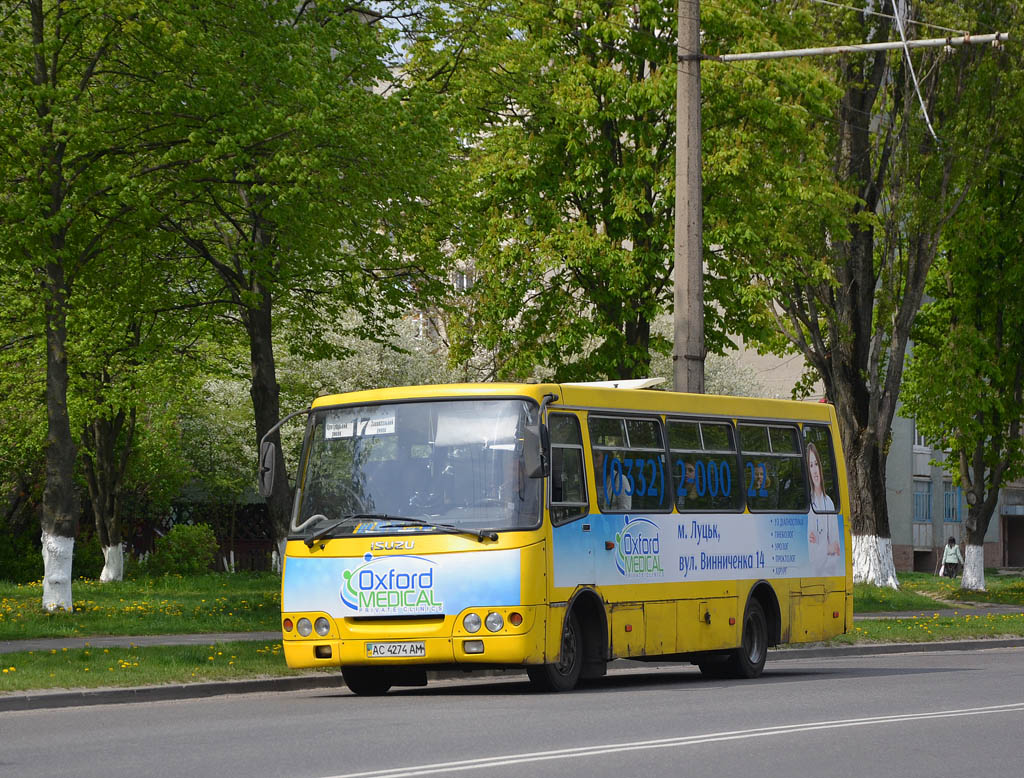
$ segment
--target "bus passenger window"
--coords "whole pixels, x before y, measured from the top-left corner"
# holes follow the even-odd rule
[[[680,511],[740,510],[743,500],[738,458],[731,424],[706,420],[683,420],[667,419],[675,508]]]
[[[667,472],[663,432],[660,419],[604,417],[591,415],[588,421],[592,447],[595,483],[599,509],[607,513],[622,513],[630,511],[660,511],[669,509],[669,476]]]
[[[837,483],[834,452],[828,427],[806,424],[803,428],[805,444],[805,461],[807,466],[810,492],[811,509],[819,513],[838,511]]]
[[[550,413],[548,423],[551,444],[550,513],[552,523],[556,525],[568,522],[589,514],[589,507],[584,470],[583,445],[578,419],[572,414]]]
[[[798,433],[795,427],[776,425],[741,423],[739,427],[741,449],[743,456],[743,473],[744,489],[748,507],[753,510],[805,511],[807,506],[807,488],[803,466]]]

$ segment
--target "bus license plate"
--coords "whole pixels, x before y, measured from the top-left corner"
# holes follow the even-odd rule
[[[368,658],[395,657],[425,657],[425,642],[366,642],[366,654]]]

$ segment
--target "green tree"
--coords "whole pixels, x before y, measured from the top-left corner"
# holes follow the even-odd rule
[[[155,495],[182,485],[188,472],[180,463],[172,424],[200,371],[208,368],[206,356],[210,348],[210,318],[217,308],[193,302],[186,266],[163,254],[157,240],[151,240],[143,257],[125,255],[115,250],[96,262],[107,267],[94,284],[84,283],[78,292],[90,300],[88,311],[78,311],[71,317],[69,359],[72,365],[69,398],[73,427],[80,430],[79,446],[80,466],[105,563],[100,581],[121,580],[123,573],[122,523],[124,499],[127,493]],[[163,473],[155,472],[142,461],[155,459],[167,465]],[[137,478],[145,472],[146,484]]]
[[[538,371],[564,379],[647,376],[653,353],[668,353],[670,342],[651,325],[670,306],[674,201],[676,5],[668,2],[627,3],[533,0],[515,4],[444,4],[411,61],[414,78],[449,96],[450,119],[462,139],[463,182],[451,190],[452,254],[475,282],[452,322],[453,356],[460,362],[481,351],[492,354],[496,377],[526,377]],[[735,70],[714,71],[706,86],[708,151],[726,139],[730,145],[711,162],[705,212],[721,234],[728,219],[733,240],[743,238],[764,252],[787,238],[771,232],[785,211],[784,198],[800,185],[803,198],[825,203],[837,199],[817,165],[828,160],[807,143],[808,102],[821,106],[830,84],[811,65],[799,64],[774,90],[759,83],[752,97],[749,75]],[[710,6],[705,26],[711,54],[721,50],[723,41],[738,45],[797,39],[802,23],[785,9],[766,8],[740,0],[725,0]],[[727,345],[722,314],[740,295],[718,277],[718,265],[731,261],[727,249],[706,254],[712,273],[707,285],[708,344],[716,352]],[[792,208],[788,224],[802,225]],[[716,176],[718,165],[732,176]]]
[[[667,196],[672,174],[673,34],[659,24],[668,18],[660,5],[531,2],[487,4],[455,3],[438,9],[427,39],[412,59],[416,78],[450,96],[451,118],[463,139],[464,180],[446,203],[456,217],[452,256],[466,267],[475,284],[450,324],[454,360],[464,362],[480,349],[494,354],[494,376],[526,377],[540,364],[566,379],[605,374],[623,377],[646,373],[650,357],[650,323],[670,293],[666,254],[671,245],[671,204]]]
[[[850,478],[855,579],[896,587],[885,492],[885,465],[892,420],[900,390],[908,338],[943,231],[969,194],[975,169],[987,159],[993,110],[989,65],[995,59],[987,47],[967,46],[949,54],[941,49],[920,50],[912,56],[921,98],[939,139],[934,138],[925,122],[907,56],[902,51],[847,54],[823,61],[842,92],[827,120],[833,125],[825,147],[832,159],[831,179],[845,194],[847,204],[841,225],[834,224],[835,209],[822,209],[815,200],[804,201],[807,225],[791,249],[763,257],[738,250],[736,242],[723,241],[735,258],[751,261],[732,265],[731,282],[755,315],[774,317],[779,332],[796,347],[824,382],[828,398],[836,405]],[[898,36],[889,1],[880,8],[885,15],[812,5],[807,30],[820,44],[875,42]],[[900,16],[958,27],[989,28],[1006,23],[1005,7],[999,3],[965,4],[951,3],[900,6]]]
[[[363,314],[361,333],[373,337],[379,317],[397,316],[413,298],[421,268],[404,256],[402,239],[421,204],[443,144],[429,108],[413,95],[389,96],[397,87],[386,63],[394,32],[375,24],[343,3],[206,3],[163,18],[187,46],[158,79],[160,120],[178,140],[162,158],[160,176],[167,184],[159,204],[163,229],[179,238],[189,254],[203,263],[249,348],[250,394],[255,415],[255,441],[259,441],[280,418],[280,399],[275,352],[274,329],[284,324],[295,335],[294,348],[311,357],[330,350],[323,336],[348,310]],[[291,505],[285,467],[280,466],[269,505],[273,522],[283,537]],[[279,434],[271,438],[282,461]]]
[[[74,480],[76,445],[68,410],[68,322],[73,310],[87,304],[75,288],[91,272],[94,261],[115,246],[139,239],[145,195],[145,145],[149,128],[139,109],[149,94],[147,57],[172,46],[159,27],[149,23],[153,3],[116,0],[23,0],[5,3],[0,19],[0,188],[4,191],[0,216],[0,254],[5,298],[32,314],[26,331],[44,360],[46,429],[45,478],[41,514],[44,562],[43,608],[71,609],[71,560],[80,506]]]
[[[996,99],[1000,107],[996,129],[999,152],[993,164],[975,173],[982,177],[972,196],[946,234],[942,253],[933,267],[927,290],[930,300],[922,309],[914,329],[914,353],[908,365],[903,397],[906,413],[915,417],[918,428],[935,446],[951,451],[942,463],[966,493],[968,504],[965,568],[961,586],[967,589],[985,589],[983,542],[1003,485],[1024,475],[1024,441],[1021,436],[1024,419],[1024,272],[1021,206],[1024,202],[1024,180],[1017,168],[1024,146],[1020,118],[1023,112],[1021,68],[1018,63],[1009,69]]]

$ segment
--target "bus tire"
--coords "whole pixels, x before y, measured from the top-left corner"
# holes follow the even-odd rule
[[[748,601],[743,621],[741,644],[733,653],[729,661],[729,668],[733,677],[751,679],[760,677],[766,660],[768,643],[768,627],[763,608],[758,600],[753,598]]]
[[[552,664],[527,666],[528,676],[536,689],[549,692],[562,692],[572,690],[578,683],[581,673],[583,661],[583,635],[576,612],[570,612],[564,623],[558,661]]]
[[[379,668],[355,667],[344,667],[342,671],[343,678],[350,691],[359,696],[380,696],[386,694],[392,685],[389,673]]]

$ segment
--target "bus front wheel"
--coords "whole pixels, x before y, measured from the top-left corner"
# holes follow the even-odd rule
[[[345,683],[352,692],[359,696],[380,696],[386,694],[391,687],[392,683],[388,673],[380,668],[354,667],[344,667],[342,673]]]
[[[570,691],[577,685],[582,670],[583,646],[582,633],[576,612],[570,612],[564,622],[558,662],[551,664],[528,666],[527,673],[533,685],[539,690],[554,692]]]

